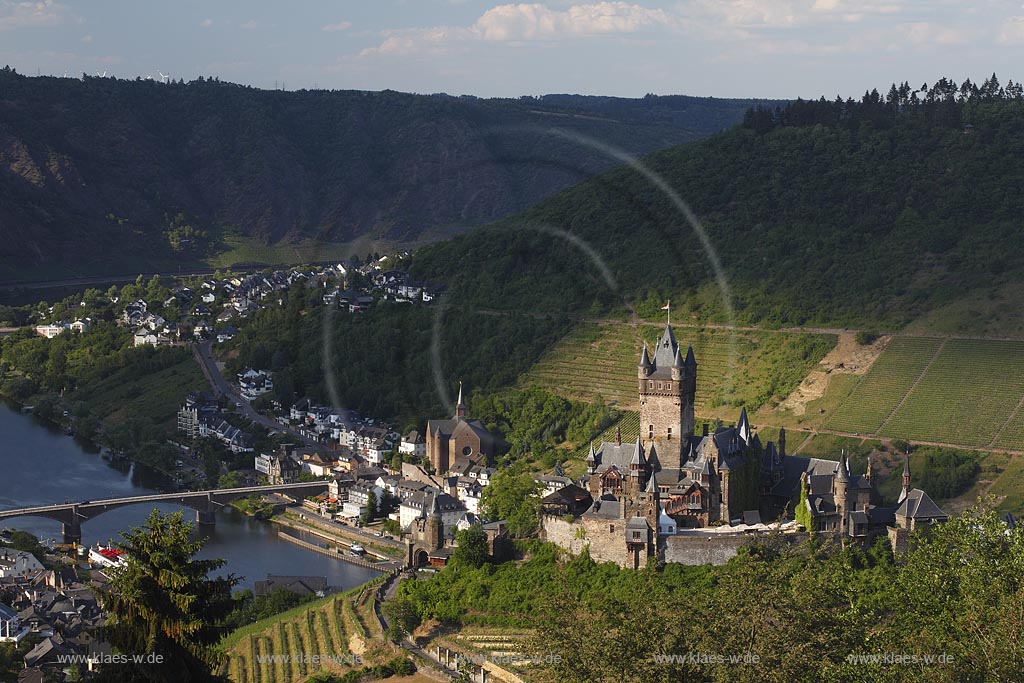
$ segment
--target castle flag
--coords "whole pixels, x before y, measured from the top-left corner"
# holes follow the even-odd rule
[[[661,310],[670,310],[670,301],[665,304],[665,305],[661,307]]]

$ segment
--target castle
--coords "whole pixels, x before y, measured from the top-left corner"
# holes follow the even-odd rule
[[[781,428],[777,443],[762,444],[743,408],[735,425],[695,433],[695,405],[698,369],[692,347],[684,355],[669,323],[652,352],[644,343],[637,369],[640,422],[640,433],[634,442],[624,443],[618,431],[614,441],[591,446],[586,460],[587,474],[572,490],[556,491],[541,501],[544,537],[576,553],[587,547],[593,559],[638,568],[651,557],[688,564],[724,563],[750,536],[720,528],[742,523],[756,527],[763,521],[784,518],[801,506],[810,531],[834,533],[853,538],[888,533],[895,547],[905,543],[906,532],[922,524],[945,521],[948,517],[922,490],[909,490],[909,462],[904,473],[904,492],[897,508],[883,507],[871,480],[871,464],[863,477],[851,474],[845,454],[837,461],[786,455],[785,430]],[[581,494],[589,496],[581,506]]]

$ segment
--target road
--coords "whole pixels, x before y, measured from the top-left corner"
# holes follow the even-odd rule
[[[272,431],[282,432],[300,440],[306,445],[316,445],[316,441],[303,434],[289,425],[267,416],[255,410],[250,404],[239,395],[234,386],[229,383],[222,375],[212,354],[212,339],[201,343],[192,345],[193,353],[203,373],[218,396],[225,396],[235,404],[236,410],[240,412],[250,420]]]

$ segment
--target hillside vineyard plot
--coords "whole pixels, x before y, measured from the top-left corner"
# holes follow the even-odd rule
[[[697,412],[702,413],[723,406],[745,406],[752,411],[774,397],[779,398],[787,395],[836,342],[834,336],[767,332],[732,333],[724,330],[675,326],[675,333],[682,347],[692,344],[698,364]],[[637,409],[637,390],[636,369],[642,342],[654,345],[664,329],[659,326],[645,326],[583,324],[556,345],[523,379],[524,385],[540,387],[570,399],[589,401],[599,400],[629,410]]]
[[[908,397],[882,429],[882,435],[976,446],[985,446],[992,442],[1024,396],[1024,342],[993,340],[963,340],[951,339],[946,344]],[[1004,431],[1005,439],[1013,439],[1018,432],[1015,427]],[[1015,440],[1010,447],[1019,448],[1024,445]]]
[[[855,387],[849,396],[826,422],[827,428],[854,433],[875,434],[893,410],[906,395],[941,346],[941,340],[932,338],[898,337],[893,339],[885,350]]]

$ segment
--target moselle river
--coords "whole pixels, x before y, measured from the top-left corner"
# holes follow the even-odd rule
[[[160,477],[146,474],[146,468],[111,464],[53,427],[0,403],[0,510],[80,500],[93,500],[151,494],[159,487]],[[229,506],[217,513],[216,525],[209,533],[200,557],[225,559],[227,563],[222,571],[242,576],[240,587],[252,587],[254,582],[270,574],[326,576],[330,585],[350,588],[376,576],[377,572],[305,550],[278,538],[279,526],[253,520]],[[112,510],[86,522],[82,526],[83,544],[93,545],[97,542],[118,541],[121,531],[142,524],[154,505],[140,504]],[[61,524],[43,517],[20,517],[0,521],[0,527],[12,527],[61,542]],[[195,523],[195,510],[162,503],[157,506],[163,512],[182,510],[186,518]],[[312,542],[318,542],[317,538],[300,531],[287,532]]]

